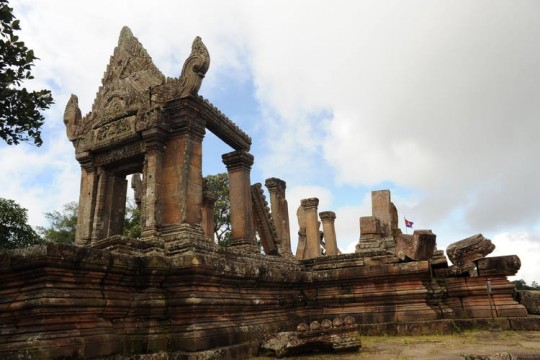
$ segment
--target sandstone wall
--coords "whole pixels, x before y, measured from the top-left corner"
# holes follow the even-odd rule
[[[198,351],[224,346],[253,343],[269,332],[290,330],[300,322],[350,315],[360,324],[413,321],[461,317],[488,317],[489,304],[483,286],[484,278],[459,278],[436,281],[432,279],[428,261],[401,263],[378,264],[376,259],[366,259],[354,254],[299,261],[254,254],[237,254],[217,248],[213,251],[197,249],[173,258],[154,256],[139,257],[112,253],[102,250],[55,244],[0,255],[0,359],[77,357],[90,358],[122,353],[127,354],[166,351]],[[496,316],[526,316],[525,308],[512,300],[513,286],[502,276],[492,277],[494,292],[492,305],[497,309]]]

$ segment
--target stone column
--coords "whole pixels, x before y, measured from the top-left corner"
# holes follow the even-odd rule
[[[141,209],[142,198],[143,188],[143,182],[141,178],[141,174],[139,173],[135,173],[133,174],[132,175],[131,182],[131,186],[134,192],[134,198],[136,205],[139,210]]]
[[[127,188],[127,181],[124,176],[118,176],[105,169],[100,167],[97,172],[97,186],[95,206],[93,222],[92,237],[92,243],[114,235],[118,235],[122,234],[125,214],[125,207]]]
[[[125,216],[127,189],[127,181],[125,176],[114,175],[109,178],[107,193],[108,198],[107,203],[106,216],[109,218],[108,225],[106,232],[106,237],[117,235],[121,235],[123,231]]]
[[[104,238],[105,236],[105,230],[107,227],[106,221],[109,220],[104,217],[106,202],[106,194],[108,179],[108,173],[101,167],[97,169],[97,187],[94,206],[94,213],[92,233],[91,241],[93,243]]]
[[[214,213],[215,203],[217,199],[217,195],[213,192],[209,191],[204,191],[202,199],[202,220],[201,222],[204,233],[212,243],[214,240],[214,232],[215,222]]]
[[[159,198],[162,191],[161,176],[161,171],[163,160],[165,133],[156,129],[152,129],[143,133],[143,137],[145,141],[146,148],[143,172],[143,183],[142,187],[143,191],[141,205],[141,240],[153,240],[159,237],[159,228],[162,222],[162,210],[159,202]]]
[[[75,244],[79,246],[86,246],[90,245],[92,235],[94,215],[94,207],[96,198],[97,186],[96,177],[97,179],[96,169],[92,167],[90,163],[83,163],[81,166],[81,176],[80,193],[78,211],[77,226],[75,240]]]
[[[160,196],[160,201],[163,205],[163,226],[173,226],[183,224],[187,224],[193,226],[200,226],[201,220],[202,194],[202,135],[194,133],[183,133],[169,139],[165,147],[162,172],[162,184],[163,190]]]
[[[231,206],[231,246],[236,247],[243,251],[258,253],[259,249],[255,241],[255,230],[252,211],[252,206],[250,176],[250,172],[253,161],[253,156],[245,151],[236,151],[222,155],[222,159],[227,168],[229,177],[229,190]]]
[[[281,255],[292,255],[290,239],[290,231],[288,210],[288,206],[285,194],[286,184],[283,180],[276,178],[270,178],[265,181],[265,185],[268,189],[270,194],[271,210],[271,214],[275,225],[278,238],[281,243],[281,248],[285,253]]]
[[[306,225],[304,208],[300,205],[297,210],[297,218],[299,227],[298,236],[296,255],[295,255],[297,259],[305,259],[306,239]]]
[[[317,209],[319,202],[319,198],[309,198],[301,200],[301,205],[304,209],[306,225],[306,240],[305,259],[313,258],[321,256],[320,242],[319,231],[319,224],[318,220]]]
[[[390,190],[381,190],[377,191],[372,191],[372,215],[378,219],[379,219],[382,233],[386,236],[391,235],[392,223],[392,207],[390,194]]]
[[[324,238],[325,238],[326,250],[326,255],[330,256],[339,254],[339,249],[338,251],[335,229],[335,222],[336,216],[334,212],[330,211],[326,211],[324,212],[320,212],[319,215],[322,222]]]

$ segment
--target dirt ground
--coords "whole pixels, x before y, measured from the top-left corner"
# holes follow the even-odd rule
[[[513,357],[505,356],[497,357],[497,359],[518,359],[540,359],[540,331],[468,331],[452,335],[414,336],[362,336],[362,348],[358,353],[336,354],[315,354],[298,357],[294,359],[311,360],[320,360],[337,359],[341,360],[352,359],[394,360],[421,359],[445,360],[458,359],[466,359],[466,355],[490,355],[502,353],[510,353]],[[481,357],[470,357],[468,359],[486,359]],[[272,359],[267,357],[259,357],[258,360]]]

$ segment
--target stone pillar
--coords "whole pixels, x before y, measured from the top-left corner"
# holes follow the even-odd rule
[[[214,232],[215,222],[214,213],[215,203],[217,199],[217,195],[213,192],[209,191],[204,191],[202,199],[202,220],[201,224],[202,224],[203,231],[206,236],[212,243],[214,240]]]
[[[94,207],[96,198],[97,186],[96,177],[97,179],[96,169],[89,164],[85,164],[81,166],[81,178],[80,193],[78,209],[77,227],[76,231],[75,244],[79,246],[86,246],[90,245],[92,236],[94,213]]]
[[[380,190],[378,191],[372,191],[372,215],[377,218],[380,222],[381,231],[385,237],[391,235],[392,225],[392,206],[390,194],[390,190]]]
[[[202,140],[204,133],[204,126],[200,129],[189,128],[189,132],[181,133],[169,139],[165,147],[162,172],[162,192],[159,197],[160,201],[163,205],[163,226],[176,226],[182,224],[186,224],[200,227],[201,221],[202,193]]]
[[[109,178],[107,193],[108,200],[107,203],[106,215],[109,219],[106,233],[106,237],[117,235],[121,235],[123,231],[125,216],[127,189],[127,181],[125,176],[114,175]]]
[[[281,243],[281,248],[285,253],[281,255],[292,255],[290,239],[290,231],[288,210],[288,206],[285,194],[286,184],[283,180],[276,178],[270,178],[265,181],[265,185],[268,189],[270,194],[271,210],[271,214],[275,225],[278,238]]]
[[[140,211],[141,207],[143,190],[143,182],[141,178],[141,174],[139,173],[136,173],[132,174],[131,182],[131,186],[134,192],[134,199],[137,207]]]
[[[229,190],[231,205],[231,247],[237,247],[243,251],[259,253],[259,249],[255,241],[255,230],[252,211],[252,206],[250,176],[250,172],[253,161],[253,156],[245,151],[236,151],[222,155],[222,159],[227,168],[229,177]]]
[[[127,188],[127,181],[124,176],[118,176],[102,168],[98,168],[97,174],[98,178],[92,234],[92,243],[106,238],[112,236],[122,234],[125,214],[125,207]]]
[[[319,215],[322,222],[324,238],[325,238],[326,250],[326,255],[330,256],[339,254],[339,249],[338,251],[335,229],[335,222],[336,216],[334,212],[330,211],[326,211],[324,212],[320,212]]]
[[[319,231],[319,225],[317,211],[319,200],[318,198],[310,198],[301,200],[301,205],[304,209],[306,225],[306,240],[305,259],[313,258],[321,256],[320,240]]]
[[[305,259],[306,239],[306,225],[304,208],[300,205],[297,210],[297,218],[299,227],[298,236],[296,255],[295,255],[297,259]]]
[[[106,171],[102,168],[97,168],[97,189],[95,199],[93,224],[91,241],[93,243],[104,238],[105,236],[105,229],[108,227],[107,220],[104,215],[105,214],[106,200],[106,194],[108,182],[108,175]]]
[[[143,133],[143,137],[145,140],[146,150],[143,171],[143,193],[141,205],[141,240],[151,240],[159,237],[159,228],[162,222],[162,209],[159,202],[162,190],[161,173],[163,158],[165,137],[165,133],[161,131],[152,129]]]

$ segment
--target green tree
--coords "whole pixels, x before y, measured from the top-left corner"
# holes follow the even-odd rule
[[[20,27],[19,22],[12,13],[13,9],[9,7],[7,0],[0,0],[0,138],[10,145],[33,141],[35,145],[40,146],[42,142],[40,129],[44,122],[44,118],[39,111],[48,109],[53,102],[50,90],[29,91],[22,86],[23,81],[32,79],[31,70],[37,58],[32,50],[27,48],[15,33]]]
[[[38,233],[48,242],[71,244],[74,243],[77,225],[78,207],[78,202],[70,202],[65,204],[64,205],[62,211],[54,211],[45,213],[45,216],[49,223],[49,227],[37,227]]]
[[[521,279],[517,280],[512,281],[512,282],[517,290],[540,290],[540,285],[535,281],[532,282],[531,285],[528,285],[525,280]]]
[[[0,251],[31,246],[39,244],[43,242],[43,240],[34,230],[31,226],[27,224],[28,218],[27,209],[23,208],[13,200],[0,198]]]
[[[133,238],[141,238],[141,223],[140,210],[131,198],[126,205],[126,214],[124,223],[123,234],[126,236]]]
[[[214,222],[215,220],[214,232],[219,245],[226,247],[229,243],[231,230],[230,217],[229,177],[227,173],[221,173],[216,175],[209,175],[205,177],[203,187],[205,191],[210,191],[216,194],[217,198],[214,209]]]

